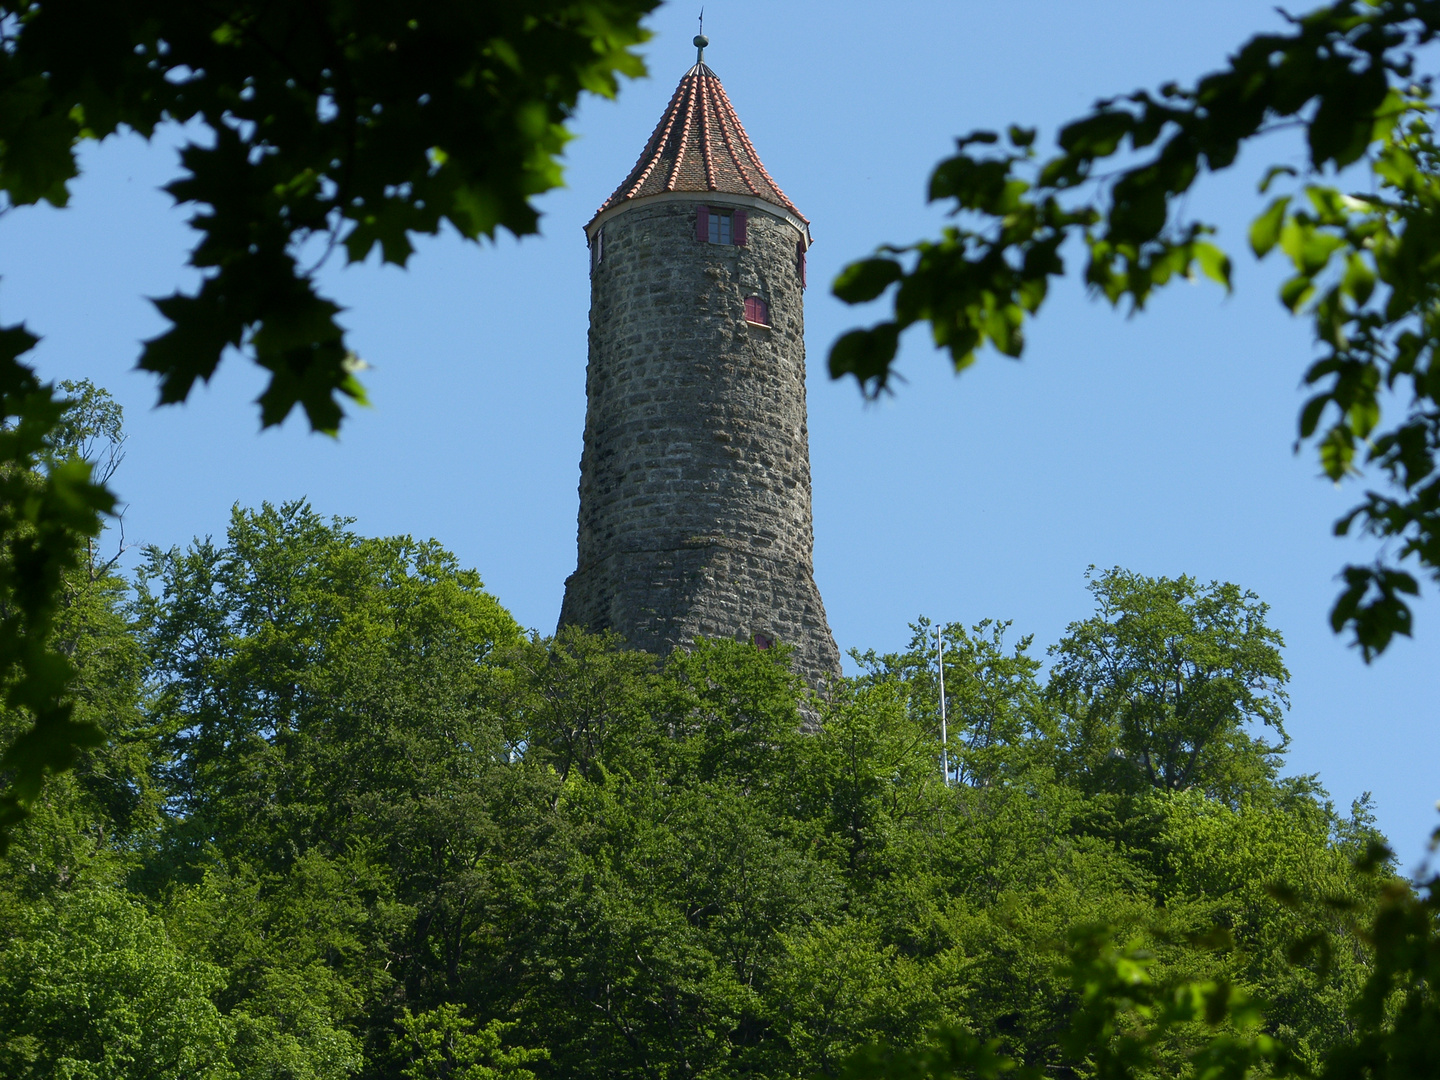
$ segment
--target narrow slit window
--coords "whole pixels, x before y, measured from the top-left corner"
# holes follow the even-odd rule
[[[748,323],[770,327],[770,313],[767,301],[757,296],[750,296],[745,299],[745,318]]]
[[[599,265],[603,259],[604,226],[602,226],[596,233],[591,241],[592,269]]]

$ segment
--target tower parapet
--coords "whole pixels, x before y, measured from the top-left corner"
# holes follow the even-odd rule
[[[591,253],[592,294],[585,437],[581,465],[577,571],[568,579],[560,624],[618,631],[632,646],[662,654],[704,635],[793,645],[795,668],[815,686],[840,672],[839,657],[813,577],[813,534],[806,412],[803,294],[810,225],[765,171],[713,71],[700,61],[685,74],[635,168],[586,227]]]

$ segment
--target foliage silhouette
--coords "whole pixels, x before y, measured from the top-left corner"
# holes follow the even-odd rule
[[[362,362],[347,349],[338,306],[315,287],[317,266],[337,247],[354,263],[379,248],[382,261],[405,265],[413,234],[434,235],[447,223],[468,240],[537,231],[533,197],[560,184],[567,123],[583,93],[614,96],[621,78],[645,73],[634,47],[648,36],[638,23],[658,0],[417,0],[268,4],[243,0],[215,5],[166,0],[113,3],[94,0],[0,0],[0,210],[40,202],[65,206],[80,144],[129,131],[150,138],[165,124],[184,124],[191,137],[180,155],[184,173],[166,188],[179,203],[196,208],[190,222],[201,234],[189,261],[203,275],[199,290],[154,301],[170,328],[146,344],[138,366],[159,376],[161,403],[183,402],[198,379],[209,381],[227,349],[244,351],[271,376],[259,399],[262,426],[278,424],[299,404],[315,431],[337,432],[345,398],[363,404]],[[63,578],[115,503],[106,485],[117,459],[110,458],[93,477],[83,459],[41,465],[43,443],[66,426],[62,399],[19,359],[37,340],[19,326],[0,330],[0,565],[0,673],[10,705],[28,710],[35,722],[0,758],[10,783],[0,796],[0,852],[51,774],[66,769],[98,731],[71,722],[64,694],[71,668],[45,644]]]
[[[1386,481],[1335,524],[1337,535],[1358,529],[1383,541],[1372,566],[1349,565],[1330,619],[1336,632],[1347,629],[1368,662],[1413,625],[1407,597],[1417,595],[1418,581],[1407,565],[1440,579],[1440,375],[1436,260],[1440,245],[1440,183],[1430,79],[1416,54],[1440,31],[1440,6],[1429,0],[1340,0],[1291,20],[1291,33],[1260,35],[1238,48],[1225,67],[1188,88],[1173,84],[1104,101],[1059,131],[1057,154],[1038,159],[1032,129],[971,132],[930,176],[929,199],[952,203],[957,221],[937,239],[883,250],[846,267],[833,283],[834,294],[852,305],[892,292],[892,318],[841,336],[829,354],[832,377],[853,376],[870,395],[886,389],[902,330],[924,321],[959,372],[987,345],[1012,358],[1023,354],[1025,321],[1040,311],[1054,279],[1067,273],[1062,249],[1073,239],[1086,251],[1085,284],[1099,296],[1139,311],[1159,287],[1200,274],[1231,288],[1231,258],[1207,239],[1214,229],[1185,216],[1184,197],[1203,174],[1233,167],[1241,148],[1284,125],[1299,125],[1306,133],[1309,162],[1303,175],[1284,163],[1266,170],[1259,191],[1286,186],[1253,221],[1249,244],[1261,259],[1278,248],[1294,269],[1279,295],[1288,310],[1309,315],[1321,353],[1304,374],[1314,393],[1300,411],[1298,441],[1314,443],[1324,475],[1337,483],[1371,468]],[[1370,190],[1349,194],[1326,179],[1352,164],[1369,171]],[[1399,417],[1387,420],[1381,407],[1390,393],[1402,394]]]

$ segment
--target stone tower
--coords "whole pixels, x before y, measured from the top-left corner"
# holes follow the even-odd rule
[[[794,667],[814,686],[840,671],[839,657],[813,577],[813,536],[806,408],[803,297],[809,224],[766,172],[715,74],[703,61],[704,38],[696,38],[701,58],[686,72],[635,167],[587,225],[592,284],[587,382],[588,405],[581,468],[577,571],[568,579],[559,624],[619,632],[633,647],[664,654],[701,636],[794,645]]]

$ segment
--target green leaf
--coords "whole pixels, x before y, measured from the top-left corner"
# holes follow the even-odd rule
[[[1291,197],[1287,195],[1274,200],[1266,210],[1252,222],[1249,234],[1249,238],[1252,249],[1257,256],[1263,258],[1272,250],[1279,240]]]
[[[1311,437],[1314,433],[1326,407],[1331,401],[1333,397],[1329,394],[1319,394],[1310,398],[1303,407],[1299,424],[1299,433],[1302,440]]]
[[[1109,215],[1110,238],[1118,243],[1143,243],[1157,237],[1165,225],[1168,207],[1168,193],[1158,179],[1148,177],[1131,177],[1117,184],[1114,193],[1114,202]]]
[[[1058,142],[1062,149],[1073,156],[1084,158],[1099,158],[1106,157],[1115,152],[1124,136],[1130,133],[1136,121],[1129,113],[1117,110],[1105,110],[1067,125],[1059,132]]]
[[[208,280],[197,297],[178,294],[151,301],[171,323],[170,329],[146,342],[137,367],[160,376],[160,403],[165,404],[185,401],[196,379],[207,381],[213,376],[225,348],[239,346],[244,324],[221,298],[220,291]]]
[[[856,329],[842,336],[832,347],[829,359],[829,369],[832,379],[852,374],[868,395],[872,396],[886,387],[891,363],[897,351],[899,329],[896,323],[886,322],[869,329]]]
[[[1334,81],[1321,96],[1319,106],[1308,126],[1307,137],[1312,163],[1317,169],[1330,162],[1342,168],[1359,158],[1368,144],[1374,127],[1375,117],[1374,110],[1383,99],[1387,88],[1384,66],[1374,65],[1361,75]]]
[[[1294,887],[1284,882],[1275,881],[1266,883],[1263,887],[1265,892],[1273,899],[1282,905],[1293,910],[1300,909],[1300,896]]]
[[[1346,271],[1341,284],[1342,290],[1352,297],[1357,305],[1363,306],[1372,295],[1376,284],[1376,275],[1364,256],[1357,252],[1351,252],[1346,258]]]
[[[1324,269],[1332,255],[1344,242],[1342,237],[1323,231],[1309,222],[1292,217],[1288,219],[1281,230],[1280,245],[1292,262],[1299,273],[1308,277],[1313,277]]]
[[[1231,262],[1228,255],[1216,246],[1208,242],[1201,241],[1193,244],[1193,253],[1203,272],[1206,276],[1223,285],[1227,291],[1231,291]]]
[[[1258,187],[1259,193],[1266,194],[1275,180],[1281,176],[1292,177],[1298,175],[1297,171],[1293,166],[1285,165],[1270,166],[1267,170]]]
[[[1347,566],[1343,572],[1346,585],[1331,611],[1331,626],[1337,633],[1349,628],[1367,663],[1386,649],[1395,635],[1412,636],[1413,616],[1400,594],[1418,596],[1418,583],[1407,573],[1380,567]]]
[[[845,267],[833,282],[832,291],[835,296],[848,304],[857,304],[873,300],[882,294],[889,286],[903,278],[904,272],[900,264],[893,259],[879,258],[870,258],[852,263]]]
[[[1280,296],[1282,303],[1292,312],[1298,312],[1314,293],[1314,283],[1310,277],[1303,275],[1298,275],[1287,280],[1282,286]]]
[[[962,154],[940,163],[932,174],[927,198],[933,201],[945,198],[955,198],[962,207],[978,209],[988,212],[1003,212],[1010,204],[1003,196],[1011,189],[1010,162],[1003,160],[978,160]],[[1023,192],[1029,186],[1022,183],[1016,190]]]

